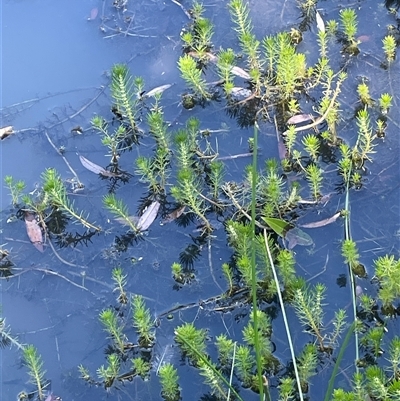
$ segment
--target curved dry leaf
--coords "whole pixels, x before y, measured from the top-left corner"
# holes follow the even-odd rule
[[[140,218],[137,224],[137,228],[141,231],[147,230],[149,227],[154,221],[156,219],[160,204],[158,201],[154,201],[148,206]]]
[[[299,115],[295,115],[290,118],[289,119],[286,123],[288,125],[293,125],[309,121],[313,119],[313,116],[309,114],[297,114]]]
[[[231,69],[232,74],[233,74],[247,80],[251,79],[250,75],[246,71],[239,67],[235,66]]]
[[[288,248],[289,250],[293,249],[296,245],[305,246],[313,245],[313,241],[312,239],[308,234],[296,227],[287,231],[286,235],[285,233],[285,238],[288,242]]]
[[[44,252],[43,245],[43,238],[42,231],[36,220],[35,215],[31,213],[27,212],[25,214],[25,219],[24,217],[28,237],[32,243],[40,252]]]
[[[92,162],[86,158],[80,155],[79,154],[79,158],[80,160],[82,165],[88,170],[96,174],[99,174],[104,176],[105,177],[118,177],[122,175],[110,172],[106,170],[102,167]]]
[[[142,96],[143,98],[147,97],[151,97],[157,94],[163,93],[163,92],[168,89],[173,85],[171,84],[164,84],[166,85],[162,85],[155,88],[146,93]]]
[[[306,228],[317,228],[325,226],[332,223],[336,221],[341,214],[341,212],[337,212],[337,213],[329,218],[322,220],[316,222],[299,225],[299,227]]]
[[[162,220],[162,224],[170,223],[171,222],[178,218],[184,213],[186,206],[182,206],[170,213]]]
[[[0,128],[0,140],[2,140],[6,138],[10,135],[14,133],[13,128],[12,126],[8,126],[6,127]]]

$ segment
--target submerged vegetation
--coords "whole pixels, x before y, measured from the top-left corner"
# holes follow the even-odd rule
[[[392,254],[379,255],[374,262],[373,282],[377,298],[359,294],[357,284],[368,276],[357,242],[350,229],[353,218],[350,207],[355,190],[362,190],[367,171],[374,162],[384,136],[393,99],[389,93],[382,93],[374,100],[367,82],[350,85],[358,102],[351,119],[345,116],[341,95],[354,57],[359,53],[357,34],[357,12],[350,8],[342,9],[337,20],[325,23],[312,0],[298,2],[303,20],[296,28],[259,38],[255,34],[248,4],[241,0],[230,0],[228,6],[237,42],[237,50],[213,42],[214,26],[201,3],[194,2],[191,12],[192,21],[181,34],[183,53],[176,64],[188,89],[182,95],[183,108],[206,107],[214,101],[223,102],[228,114],[237,120],[239,127],[252,127],[251,149],[252,162],[234,182],[209,131],[201,129],[201,121],[192,115],[175,131],[165,119],[162,98],[163,87],[146,93],[144,79],[132,76],[127,65],[117,64],[111,70],[112,121],[97,115],[88,123],[98,135],[109,159],[104,168],[80,156],[81,165],[108,183],[108,192],[102,194],[103,209],[97,212],[104,222],[109,214],[114,216],[113,224],[123,226],[124,234],[116,236],[109,252],[117,262],[109,275],[116,302],[103,308],[98,314],[98,325],[108,339],[105,362],[92,373],[83,363],[79,366],[80,377],[89,385],[112,391],[133,380],[159,380],[162,398],[168,401],[183,399],[184,383],[180,383],[180,365],[167,360],[156,360],[160,322],[180,316],[171,334],[183,360],[192,366],[191,373],[203,379],[214,399],[245,400],[248,389],[258,394],[260,400],[312,400],[311,387],[317,383],[315,376],[323,370],[329,371],[327,384],[319,382],[326,400],[398,400],[400,396],[400,339],[385,330],[387,318],[399,315],[400,279],[400,261]],[[182,227],[197,226],[190,236],[192,240],[169,267],[175,290],[196,282],[195,260],[213,244],[218,222],[222,222],[231,255],[230,259],[221,261],[218,274],[225,279],[225,290],[197,306],[221,315],[241,307],[240,329],[231,330],[233,319],[224,332],[208,331],[198,320],[185,321],[184,304],[155,316],[138,288],[132,294],[123,253],[140,241],[147,241],[146,233],[159,215],[164,225],[173,221]],[[29,238],[40,252],[47,243],[54,250],[53,242],[60,247],[79,246],[106,232],[89,214],[76,208],[71,195],[82,189],[77,175],[71,189],[54,168],[45,169],[36,191],[26,194],[26,184],[7,175],[5,180],[17,218],[25,221]],[[327,285],[320,273],[308,280],[297,260],[295,246],[307,246],[310,262],[315,251],[314,237],[306,232],[307,228],[320,228],[337,221],[345,228],[338,243],[350,288],[349,309],[327,304]],[[0,319],[1,345],[19,345],[39,401],[44,399],[45,380],[42,359],[33,346],[20,346]],[[280,160],[269,158],[260,165],[258,155],[258,135],[265,126],[275,129]],[[333,193],[344,194],[333,217],[306,225],[298,223],[305,211],[321,211]],[[119,187],[130,182],[135,176],[146,195],[142,198],[136,217],[130,214],[131,205],[118,194]],[[299,45],[308,26],[316,21],[317,29],[311,40],[318,51],[316,60],[299,51]],[[395,58],[396,42],[392,34],[383,38],[382,59],[388,69]],[[346,385],[336,380],[345,351],[353,363],[345,369]],[[11,277],[13,273],[7,250],[2,250],[2,277]],[[290,347],[290,358],[275,352],[277,337]],[[341,122],[346,118],[354,130],[356,138],[348,138]],[[335,40],[340,43],[343,59],[340,64],[335,59]],[[122,169],[122,159],[132,162],[129,172]],[[142,151],[141,141],[151,144],[150,151]],[[72,234],[71,223],[82,231]],[[132,157],[131,149],[137,149],[140,156]]]

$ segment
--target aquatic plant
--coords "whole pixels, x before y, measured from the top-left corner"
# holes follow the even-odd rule
[[[123,271],[121,267],[117,267],[112,270],[112,278],[116,285],[116,286],[113,291],[118,292],[118,296],[117,300],[120,304],[125,305],[128,303],[128,296],[126,292],[125,287],[127,283],[127,275],[123,274]]]
[[[28,374],[30,378],[30,382],[36,387],[38,394],[39,401],[44,399],[45,379],[46,370],[43,369],[43,362],[41,356],[33,345],[28,345],[23,348],[23,356],[24,364],[28,370]]]
[[[19,201],[22,193],[26,187],[26,185],[24,181],[20,180],[17,181],[11,176],[8,175],[4,177],[4,181],[6,185],[7,188],[9,189],[12,200],[12,204],[15,206],[19,204]]]
[[[396,260],[393,255],[386,255],[380,257],[374,262],[375,270],[375,276],[380,284],[380,288],[378,292],[378,297],[383,304],[383,308],[390,308],[397,297],[398,298],[400,295],[400,260]]]
[[[314,164],[310,164],[306,169],[306,177],[309,183],[310,189],[313,197],[316,201],[319,198],[321,189],[321,184],[323,179],[321,170],[318,166]]]
[[[314,162],[316,162],[318,158],[318,153],[320,146],[320,142],[317,136],[313,134],[308,134],[303,137],[302,142],[304,146],[305,151],[306,151]]]
[[[369,90],[368,86],[364,81],[357,86],[357,92],[360,98],[360,100],[364,105],[368,106],[372,105],[372,100]]]
[[[198,329],[191,323],[184,323],[183,325],[176,327],[175,332],[175,339],[184,354],[191,359],[193,363],[197,364],[200,360],[199,355],[206,355],[206,346],[205,341],[206,337],[206,333],[204,329]]]
[[[178,65],[182,77],[186,83],[200,99],[207,99],[211,97],[211,95],[208,90],[206,81],[202,77],[202,72],[197,66],[196,62],[193,57],[187,54],[179,58]]]
[[[196,53],[200,60],[204,61],[207,53],[212,46],[213,26],[210,20],[204,17],[205,8],[201,2],[194,1],[191,9],[192,23],[190,30],[182,32],[181,37],[184,43],[184,47],[185,51],[189,52],[191,51]]]
[[[106,388],[110,388],[113,384],[119,375],[121,366],[120,358],[117,354],[113,353],[107,356],[107,365],[102,365],[98,368],[96,373],[98,377],[102,382]]]
[[[352,158],[356,168],[361,168],[365,160],[371,161],[370,156],[371,154],[375,153],[374,149],[375,145],[374,142],[375,136],[373,132],[372,128],[370,124],[370,117],[369,113],[367,109],[363,109],[358,112],[356,117],[357,121],[358,131],[358,135],[357,142],[353,149]]]
[[[126,225],[136,234],[140,232],[139,228],[137,227],[129,213],[128,209],[123,200],[119,199],[118,200],[114,194],[108,194],[103,197],[103,203],[106,208],[107,209],[118,218]]]
[[[397,46],[395,37],[392,35],[386,35],[382,41],[383,45],[383,49],[386,57],[386,59],[389,63],[393,61],[395,59],[396,49]]]
[[[142,93],[144,88],[144,80],[140,77],[133,78],[130,74],[128,67],[124,64],[117,64],[113,66],[111,73],[111,93],[115,103],[115,114],[120,118],[123,123],[127,122],[125,126],[130,135],[135,135],[139,132],[136,121],[136,115],[138,111],[139,101],[140,97],[138,95]]]
[[[392,105],[392,97],[391,95],[387,93],[382,93],[379,99],[379,103],[381,111],[383,114],[387,114],[389,110]]]
[[[139,342],[141,346],[146,347],[150,347],[154,339],[154,332],[152,331],[154,324],[150,311],[145,305],[143,297],[139,295],[134,295],[131,299],[132,312],[133,318],[133,325],[136,329],[139,335]]]
[[[171,363],[167,363],[160,367],[159,372],[159,376],[162,389],[161,393],[163,398],[167,401],[178,401],[180,398],[179,377],[176,369]]]
[[[139,376],[144,380],[146,380],[149,376],[151,365],[148,361],[146,361],[141,357],[136,357],[131,360],[132,364],[132,371],[133,369],[135,375]]]
[[[85,227],[97,231],[101,231],[101,227],[97,226],[92,223],[88,221],[87,217],[84,217],[83,212],[77,212],[74,208],[73,202],[68,198],[66,189],[60,177],[55,169],[49,168],[42,174],[43,184],[43,190],[49,202],[50,203],[64,212],[71,218]]]
[[[313,344],[306,344],[302,351],[298,357],[298,365],[299,377],[301,385],[302,391],[306,394],[308,391],[308,387],[310,379],[313,376],[318,372],[316,370],[318,362],[317,351],[317,347]]]
[[[6,321],[4,317],[0,317],[0,348],[4,348],[10,346],[15,345],[17,348],[22,349],[24,348],[22,344],[19,343],[18,338],[14,336],[11,334],[11,330],[9,326],[7,326]]]
[[[346,50],[352,54],[357,54],[359,51],[357,46],[358,42],[356,38],[357,30],[357,25],[358,25],[356,12],[352,9],[348,8],[343,8],[340,13],[340,20],[344,35],[347,42],[347,46]]]
[[[114,345],[116,349],[119,353],[124,354],[125,352],[125,346],[127,339],[123,331],[123,323],[119,319],[116,313],[113,309],[109,308],[100,312],[99,317],[100,322],[104,325],[104,329],[110,336],[113,341]]]

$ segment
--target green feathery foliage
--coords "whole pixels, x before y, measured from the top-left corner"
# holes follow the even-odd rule
[[[114,310],[109,308],[102,311],[99,316],[99,320],[103,325],[105,331],[109,334],[112,339],[117,350],[123,355],[125,351],[126,337],[123,333],[123,326]]]
[[[133,316],[133,325],[136,329],[139,334],[139,343],[145,347],[149,347],[154,340],[154,331],[153,333],[154,322],[151,316],[150,309],[146,308],[143,297],[139,295],[134,295],[131,300],[132,304]]]
[[[179,378],[176,368],[172,364],[168,363],[160,367],[159,372],[159,376],[162,389],[161,393],[163,397],[166,401],[177,401],[180,399]]]
[[[56,207],[60,209],[73,219],[81,224],[88,229],[92,229],[96,231],[101,231],[101,228],[91,223],[83,216],[83,212],[79,213],[75,211],[74,207],[73,202],[69,200],[66,189],[60,177],[57,173],[55,169],[49,168],[42,174],[43,184],[43,190],[47,196],[50,202]]]
[[[44,400],[45,375],[47,371],[43,369],[43,362],[41,356],[33,345],[28,345],[23,348],[23,355],[24,363],[27,368],[31,383],[36,386],[37,391],[39,400]]]
[[[108,194],[104,196],[103,201],[104,206],[113,214],[122,221],[125,225],[129,226],[134,233],[138,233],[140,230],[138,229],[129,213],[128,209],[123,200],[116,198],[114,194]]]
[[[140,78],[133,78],[130,74],[128,67],[124,64],[117,64],[113,66],[111,74],[112,76],[111,93],[114,100],[117,112],[122,118],[127,120],[130,129],[133,133],[137,131],[136,116],[138,104],[139,94],[143,92],[144,86],[144,81]]]

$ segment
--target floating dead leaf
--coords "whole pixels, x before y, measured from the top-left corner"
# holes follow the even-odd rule
[[[162,220],[162,224],[170,223],[171,222],[178,218],[184,213],[186,206],[179,207],[181,208],[176,209],[170,213]]]
[[[156,219],[160,204],[158,201],[154,201],[148,206],[140,218],[137,224],[137,228],[141,231],[147,230],[154,221]]]
[[[13,128],[12,126],[8,126],[6,127],[0,128],[0,139],[2,140],[6,138],[10,135],[14,133]]]
[[[102,175],[106,177],[119,177],[122,175],[110,172],[106,170],[102,167],[92,162],[86,158],[80,155],[79,156],[80,160],[83,166],[90,171],[96,174],[98,174]]]
[[[341,214],[341,212],[337,212],[337,213],[329,218],[315,222],[311,223],[304,224],[299,226],[303,228],[317,228],[325,226],[332,223],[336,221]]]
[[[164,92],[164,91],[168,89],[173,85],[171,84],[166,84],[157,87],[144,94],[143,97],[151,97]]]
[[[230,94],[236,98],[237,99],[241,99],[239,100],[245,99],[251,96],[252,94],[252,93],[249,89],[238,87],[233,87],[231,90]]]
[[[233,74],[242,78],[245,79],[249,80],[251,78],[249,74],[246,71],[239,67],[235,66],[231,69],[232,74]]]
[[[88,20],[95,20],[98,14],[98,8],[94,7],[96,8],[92,8],[90,14],[90,16]]]
[[[309,121],[313,119],[313,116],[309,114],[300,114],[293,116],[287,121],[287,125],[290,125],[297,124]]]
[[[25,216],[25,221],[27,233],[28,236],[33,245],[41,252],[43,252],[44,251],[43,246],[43,238],[42,231],[40,227],[37,222],[34,214],[26,211]]]
[[[128,216],[129,219],[136,227],[139,221],[139,217],[135,216]],[[115,218],[114,220],[123,225],[126,226],[128,225],[127,221],[125,219],[118,217],[119,218]]]
[[[247,72],[241,68],[234,65],[231,69],[232,74],[248,80],[251,78],[248,72]],[[211,53],[206,53],[207,58],[212,62],[215,64],[218,62],[218,57],[214,55]],[[195,52],[191,52],[188,54],[195,58],[200,58],[199,54]],[[204,57],[204,54],[202,54],[202,57]]]
[[[304,246],[308,246],[313,244],[313,240],[312,239],[308,234],[296,227],[292,228],[286,232],[285,237],[285,238],[288,242],[288,247],[291,251],[296,245]]]
[[[323,20],[321,16],[317,10],[316,13],[316,21],[318,30],[322,32],[325,32],[325,25]]]

